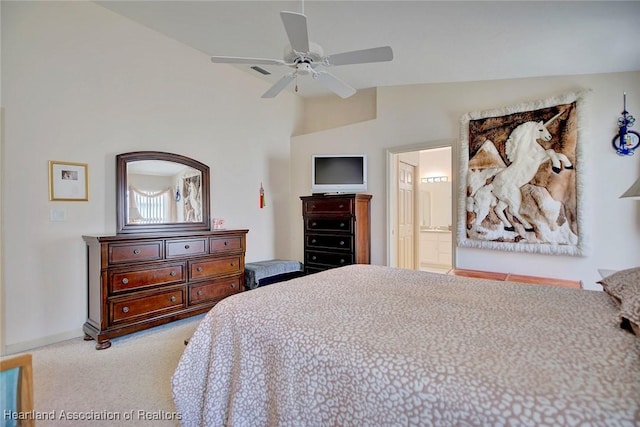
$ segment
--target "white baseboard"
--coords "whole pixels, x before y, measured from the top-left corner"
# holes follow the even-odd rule
[[[62,333],[44,337],[34,340],[26,341],[13,344],[5,345],[1,352],[2,356],[25,352],[31,350],[44,346],[75,338],[85,336],[82,328]]]

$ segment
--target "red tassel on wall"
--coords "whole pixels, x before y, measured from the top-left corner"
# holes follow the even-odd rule
[[[261,209],[265,207],[266,206],[265,201],[264,189],[261,181],[260,187],[259,206]]]

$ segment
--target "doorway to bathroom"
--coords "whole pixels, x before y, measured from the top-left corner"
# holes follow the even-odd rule
[[[452,268],[454,255],[453,250],[453,207],[455,202],[452,198],[453,194],[454,174],[452,168],[452,150],[450,143],[443,146],[432,147],[432,143],[388,153],[388,221],[388,264],[395,267],[446,273]]]

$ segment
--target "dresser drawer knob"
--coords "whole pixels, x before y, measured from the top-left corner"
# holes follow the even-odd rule
[[[314,221],[314,222],[311,223],[311,226],[314,227],[318,224]]]
[[[236,287],[236,283],[234,282],[235,283],[231,283],[231,288],[235,289]]]
[[[314,204],[312,204],[311,207],[311,209],[316,209],[316,205]]]
[[[196,270],[199,272],[202,272],[203,270],[203,269],[200,265],[199,268],[198,266]]]
[[[197,293],[198,296],[200,296],[204,293],[203,292],[202,290],[198,290]]]
[[[229,244],[229,242],[228,241],[224,241],[224,246],[228,246]]]
[[[316,260],[317,259],[316,256],[312,256],[312,260]]]
[[[140,254],[141,250],[140,252],[140,249],[134,249],[133,252],[134,255],[136,255]]]
[[[188,250],[190,247],[191,246],[187,244],[183,247]]]
[[[340,227],[342,228],[345,227],[345,223],[340,223]]]
[[[345,242],[344,241],[340,241],[339,245],[340,244],[342,246],[346,245],[345,244]]]
[[[316,239],[312,239],[311,243],[316,243],[317,242]]]
[[[171,302],[175,302],[176,301],[176,297],[175,296],[171,296],[170,299]]]
[[[235,267],[236,263],[235,265],[235,262],[231,262],[230,265],[231,267]]]
[[[170,274],[170,276],[176,276],[177,273],[175,271],[171,271]]]
[[[122,308],[122,312],[124,313],[128,313],[129,312],[129,308],[130,307],[126,306]]]
[[[126,277],[124,278],[123,278],[121,282],[123,283],[121,284],[125,284],[125,285],[129,283],[129,281]]]
[[[340,264],[344,264],[345,262],[344,258],[343,260],[342,258],[340,261]]]
[[[344,208],[344,204],[340,204],[339,206],[339,210],[340,209]]]

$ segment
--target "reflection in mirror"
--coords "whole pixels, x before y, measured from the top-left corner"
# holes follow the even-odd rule
[[[452,203],[452,187],[450,182],[432,182],[426,183],[422,182],[420,185],[419,199],[420,197],[420,226],[424,228],[448,229],[451,224],[452,213],[451,209]]]
[[[127,224],[144,224],[198,222],[202,222],[202,174],[194,168],[178,163],[156,160],[142,160],[127,163],[128,204],[127,217]]]
[[[210,229],[209,204],[209,167],[195,160],[181,155],[162,152],[142,151],[116,155],[117,225],[118,233],[134,233],[168,231],[204,231]]]

